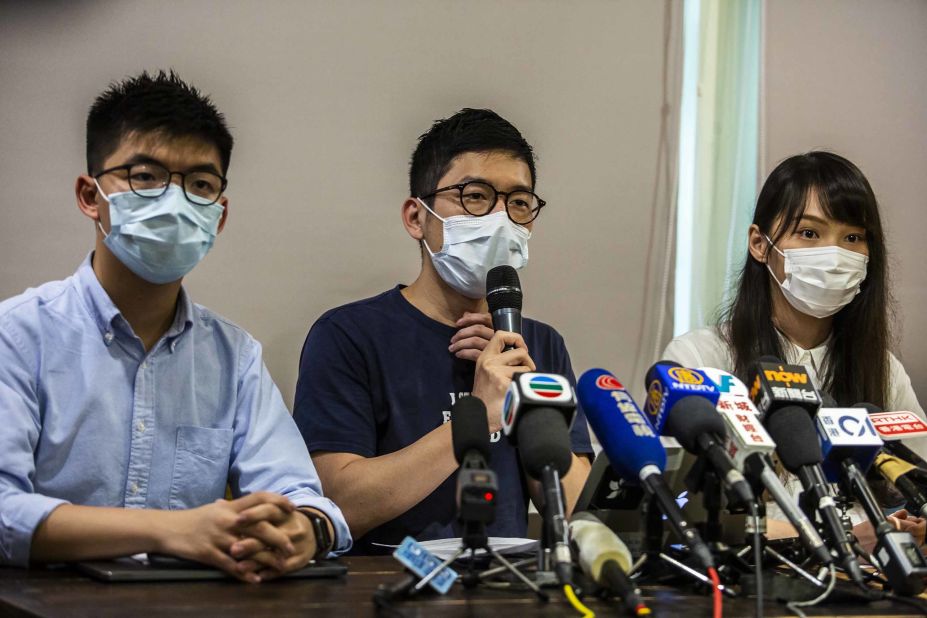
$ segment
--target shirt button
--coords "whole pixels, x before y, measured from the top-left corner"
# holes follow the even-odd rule
[[[104,341],[107,346],[111,344],[113,342],[114,336],[113,332],[109,331],[107,331],[104,335]]]
[[[149,363],[146,359],[141,365],[142,370],[143,369],[147,369],[149,365]]]
[[[144,432],[145,428],[145,425],[143,421],[138,421],[136,427],[139,432]]]
[[[173,341],[172,339],[170,346],[170,350],[172,353],[174,352],[177,345],[177,341],[175,338]]]
[[[134,495],[138,494],[139,488],[139,487],[137,483],[133,482],[130,486],[130,492]]]

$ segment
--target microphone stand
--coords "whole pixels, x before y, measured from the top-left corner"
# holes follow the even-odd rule
[[[544,586],[570,582],[572,578],[572,564],[564,507],[564,502],[560,478],[557,469],[550,465],[545,465],[541,471],[540,479],[543,493],[542,516],[543,521],[540,550],[538,554],[537,579]]]
[[[494,520],[495,508],[495,501],[468,507],[462,500],[458,505],[458,520],[462,525],[461,547],[435,569],[412,585],[411,581],[403,581],[387,593],[388,597],[405,596],[412,596],[423,590],[425,586],[466,552],[470,551],[470,560],[467,566],[467,573],[461,578],[465,588],[472,588],[489,577],[500,572],[508,571],[522,582],[537,595],[540,600],[546,602],[550,598],[538,586],[519,570],[518,566],[522,566],[531,560],[512,564],[490,545],[486,525]],[[476,573],[476,551],[482,549],[491,556],[490,564],[494,558],[502,567],[484,569],[482,573]],[[467,487],[473,487],[472,483],[482,491],[486,486],[461,473],[458,477],[458,496],[467,494]]]
[[[549,596],[544,592],[512,563],[507,560],[489,545],[485,522],[477,521],[465,521],[461,547],[438,567],[416,583],[409,591],[409,596],[413,595],[420,591],[435,577],[466,552],[470,550],[470,559],[467,569],[467,573],[462,580],[465,588],[472,588],[489,576],[494,575],[502,570],[506,570],[515,576],[537,595],[540,600],[545,602],[549,601]],[[494,559],[500,563],[501,567],[493,569],[487,569],[480,573],[476,573],[476,553],[477,549],[483,549]]]
[[[630,575],[645,583],[658,582],[667,578],[681,576],[709,586],[713,586],[711,579],[699,571],[672,557],[663,551],[663,544],[664,531],[663,516],[655,496],[646,495],[643,502],[642,518],[645,532],[644,539],[644,550],[638,560],[631,568]],[[724,594],[732,598],[737,596],[730,588],[722,584],[718,589]]]

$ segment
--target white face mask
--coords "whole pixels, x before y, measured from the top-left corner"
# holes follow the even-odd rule
[[[798,311],[817,318],[824,318],[835,314],[852,301],[860,291],[860,286],[867,273],[868,256],[835,246],[779,250],[767,235],[766,240],[784,259],[785,280],[779,283],[767,261],[767,268],[774,279],[779,285],[787,301]]]
[[[443,247],[435,254],[423,239],[425,247],[439,276],[450,286],[463,295],[474,299],[483,298],[485,294],[486,276],[489,270],[499,265],[509,265],[516,269],[522,269],[528,262],[528,241],[531,235],[527,228],[512,222],[505,211],[482,216],[461,215],[444,218],[440,217],[420,199],[416,198],[422,206],[443,223]]]

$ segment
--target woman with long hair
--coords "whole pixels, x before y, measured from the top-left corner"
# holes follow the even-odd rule
[[[909,410],[924,419],[924,413],[901,362],[891,353],[891,309],[885,241],[876,198],[865,176],[853,163],[835,154],[817,151],[790,157],[779,164],[768,177],[760,193],[748,237],[748,250],[735,295],[716,326],[692,331],[672,340],[662,356],[688,367],[712,367],[729,371],[746,383],[751,364],[764,355],[771,355],[790,363],[805,365],[818,387],[844,407],[865,401],[890,411]],[[908,440],[905,444],[927,459],[927,439]]]

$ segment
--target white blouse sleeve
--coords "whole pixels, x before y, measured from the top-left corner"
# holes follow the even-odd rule
[[[708,367],[728,371],[732,370],[731,354],[726,343],[715,328],[703,328],[686,333],[674,339],[667,345],[660,360],[669,360],[677,362],[684,367],[693,368]]]

